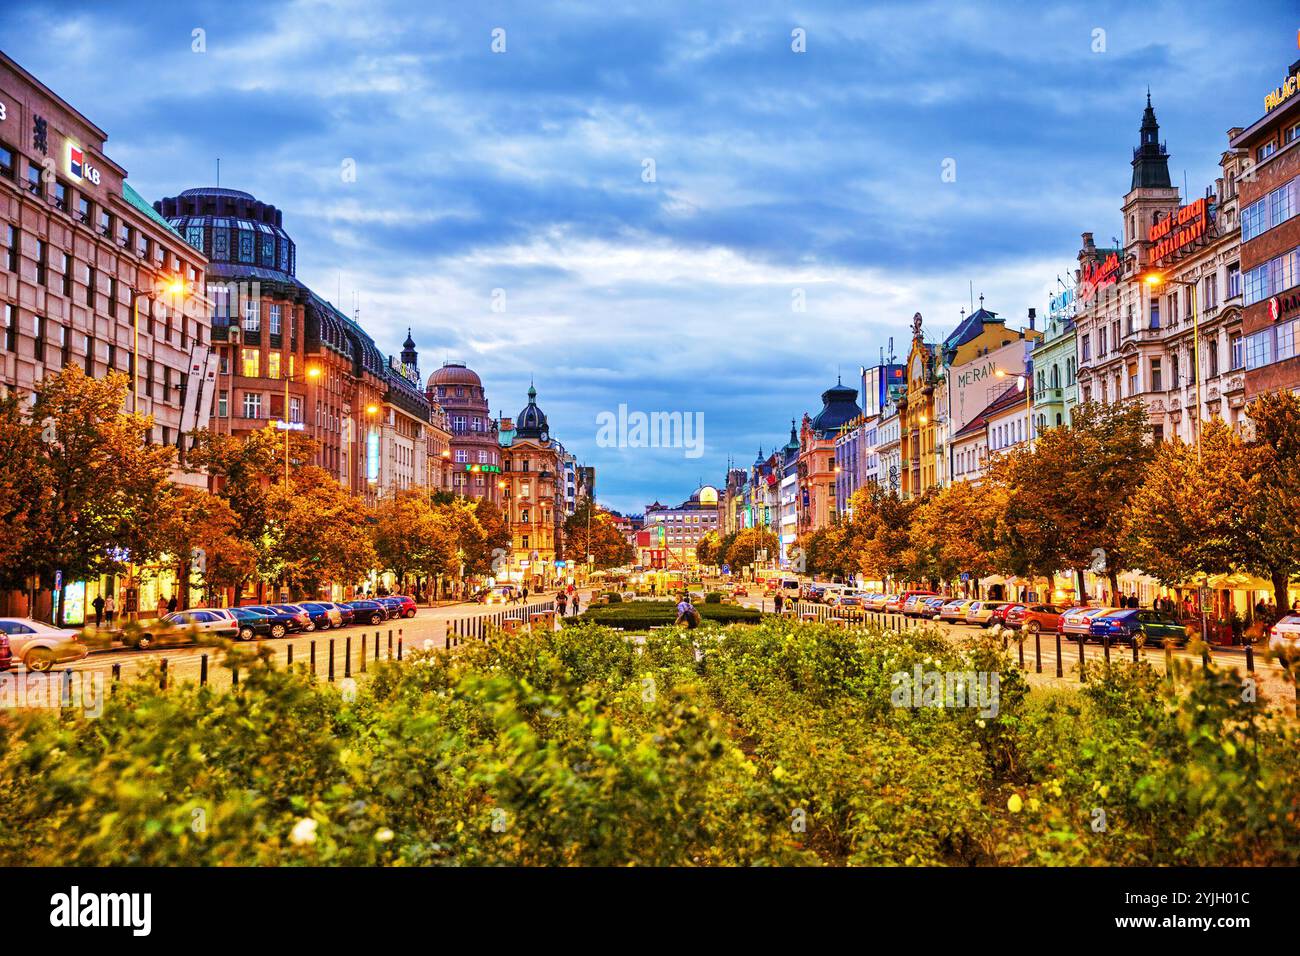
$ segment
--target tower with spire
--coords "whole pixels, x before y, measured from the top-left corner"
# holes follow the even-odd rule
[[[1130,268],[1140,270],[1148,264],[1150,248],[1148,238],[1151,227],[1160,219],[1174,211],[1179,204],[1179,191],[1172,185],[1169,170],[1169,155],[1166,145],[1160,142],[1159,128],[1149,91],[1139,133],[1139,144],[1133,151],[1131,188],[1124,200],[1123,217],[1125,234],[1123,243],[1124,257]]]
[[[408,326],[408,334],[403,344],[403,349],[401,353],[401,360],[403,365],[414,370],[418,371],[418,354],[415,343],[412,337],[411,330]]]

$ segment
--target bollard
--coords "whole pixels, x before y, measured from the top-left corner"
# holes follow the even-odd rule
[[[287,669],[292,669],[294,648],[293,643],[288,643],[286,646],[286,665]]]
[[[316,673],[316,642],[314,639],[310,641],[310,669],[312,677],[315,677]]]
[[[1248,673],[1254,673],[1255,669],[1254,663],[1253,644],[1248,638],[1245,645],[1245,649],[1246,665]]]
[[[1042,674],[1041,644],[1040,630],[1036,628],[1034,632],[1036,669],[1036,673]]]
[[[66,668],[63,673],[61,693],[61,707],[70,707],[72,703],[72,668]]]
[[[1062,650],[1061,633],[1058,625],[1058,627],[1055,632],[1056,664],[1056,678],[1063,678],[1063,669]]]
[[[159,684],[160,690],[167,690],[168,660],[164,657],[160,663],[160,675]]]
[[[1110,661],[1110,639],[1109,634],[1105,634],[1103,638],[1104,660],[1109,667]]]
[[[335,679],[335,652],[334,639],[330,638],[328,644],[328,681],[333,683]]]
[[[1164,648],[1165,654],[1166,677],[1171,681],[1173,680],[1173,659],[1172,648],[1167,637],[1162,640]]]
[[[1139,663],[1139,649],[1137,640],[1133,640],[1131,643],[1132,649],[1132,659],[1133,663]]]
[[[232,688],[238,686],[239,682],[239,674],[238,665],[232,667]]]
[[[377,630],[374,637],[373,658],[377,662],[380,658],[380,643],[381,633]]]
[[[387,655],[389,660],[393,660],[393,633],[391,629],[388,630]]]
[[[201,655],[200,664],[200,686],[206,686],[208,677],[208,655],[205,653]]]
[[[360,662],[360,672],[364,674],[366,671],[366,660],[367,642],[364,634],[362,634],[359,644]]]
[[[451,648],[451,639],[449,633],[445,638],[445,648],[450,651]]]
[[[345,650],[344,673],[345,678],[351,678],[351,637],[350,635],[345,638]]]
[[[397,657],[398,661],[401,661],[403,657],[403,641],[400,635],[398,639],[397,650]]]
[[[1086,681],[1085,653],[1084,648],[1085,637],[1081,633],[1078,637],[1079,665],[1081,682]]]
[[[120,682],[121,676],[121,663],[113,663],[111,673],[111,681],[112,685],[110,691],[110,695],[115,695],[117,690],[117,686]]]
[[[1024,642],[1022,638],[1017,641],[1018,649],[1019,666],[1022,671],[1025,670],[1024,649]]]

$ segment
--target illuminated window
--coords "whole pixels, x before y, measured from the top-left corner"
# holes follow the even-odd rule
[[[279,379],[281,376],[281,353],[277,351],[268,352],[268,377]],[[245,354],[251,351],[256,355],[256,350],[245,350]]]
[[[260,353],[258,349],[252,348],[246,348],[242,350],[242,374],[247,377],[260,377]]]

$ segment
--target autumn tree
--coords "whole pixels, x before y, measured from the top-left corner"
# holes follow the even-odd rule
[[[274,483],[267,492],[268,544],[263,553],[263,573],[268,580],[277,580],[306,595],[316,596],[327,583],[351,584],[365,576],[376,564],[376,556],[368,526],[370,515],[365,503],[348,492],[328,472],[313,466],[304,466],[292,474],[289,486]]]
[[[977,579],[988,576],[998,569],[996,542],[998,524],[1006,508],[1007,498],[1004,488],[995,484],[957,481],[919,502],[908,529],[909,548],[918,567],[926,569],[930,579],[950,583],[965,572]]]
[[[738,532],[727,554],[727,562],[733,567],[749,567],[756,563],[758,553],[766,549],[769,561],[778,553],[779,543],[775,534],[765,528],[747,528]]]
[[[205,588],[211,601],[215,591],[242,586],[257,570],[257,552],[241,535],[239,518],[226,500],[205,490],[187,486],[175,487],[164,505],[158,536],[159,549],[171,563],[180,586],[178,598],[182,608],[189,607],[190,586]]]
[[[0,523],[6,531],[0,538],[0,588],[21,588],[29,571],[28,562],[37,528],[43,491],[40,480],[41,469],[32,466],[43,459],[43,450],[40,439],[40,427],[27,416],[17,395],[10,393],[0,397]]]
[[[430,578],[442,576],[458,565],[458,544],[455,525],[451,522],[443,509],[432,504],[428,495],[418,489],[403,489],[381,500],[375,509],[372,535],[379,568],[393,572],[403,590],[408,575],[413,574]]]
[[[615,523],[613,515],[598,506],[587,496],[578,503],[574,513],[566,519],[563,528],[567,552],[575,563],[586,562],[588,555],[593,555],[595,569],[606,569],[630,564],[634,558],[635,552]]]
[[[1300,398],[1291,392],[1277,391],[1257,398],[1246,409],[1253,434],[1248,444],[1253,454],[1251,462],[1256,468],[1256,493],[1248,497],[1250,508],[1244,525],[1249,530],[1248,544],[1241,556],[1245,569],[1270,578],[1278,610],[1286,609],[1289,581],[1300,573]]]
[[[149,561],[158,554],[158,527],[170,487],[168,481],[174,448],[148,443],[152,418],[122,412],[129,388],[128,376],[113,372],[104,379],[89,378],[79,366],[72,365],[43,380],[36,388],[29,419],[41,429],[40,451],[27,464],[39,485],[28,518],[30,532],[23,562],[27,572],[38,576],[42,589],[52,587],[56,571],[62,571],[64,581],[83,580]]]
[[[706,533],[696,545],[696,558],[701,565],[712,566],[721,564],[719,557],[719,547],[720,537],[715,529]]]

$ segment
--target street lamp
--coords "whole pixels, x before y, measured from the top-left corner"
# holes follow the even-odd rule
[[[1033,428],[1032,415],[1032,389],[1028,374],[1016,374],[1017,388],[1025,391],[1026,399],[1025,407],[1027,416],[1026,429],[1026,435],[1029,450],[1032,451]],[[995,377],[1004,378],[1011,374],[1003,369],[999,368],[994,371]]]
[[[284,485],[287,492],[289,484],[290,454],[290,433],[293,429],[293,424],[290,420],[289,407],[290,398],[289,393],[289,386],[291,381],[313,381],[321,376],[321,369],[317,366],[309,366],[306,370],[304,376],[295,375],[290,371],[282,375],[284,383],[284,399],[283,420],[280,424],[285,433]]]
[[[1202,411],[1199,353],[1199,315],[1196,282],[1170,278],[1161,272],[1150,270],[1142,275],[1142,282],[1153,288],[1163,284],[1170,284],[1190,288],[1191,292],[1193,331],[1194,384],[1196,399],[1196,412],[1194,422],[1198,467],[1201,462],[1201,430],[1200,423]]]
[[[132,364],[131,388],[132,398],[132,414],[138,413],[139,343],[139,302],[141,298],[154,302],[161,294],[182,295],[186,290],[186,284],[180,276],[171,276],[162,282],[156,282],[152,291],[144,291],[133,288],[131,290],[133,321]]]

